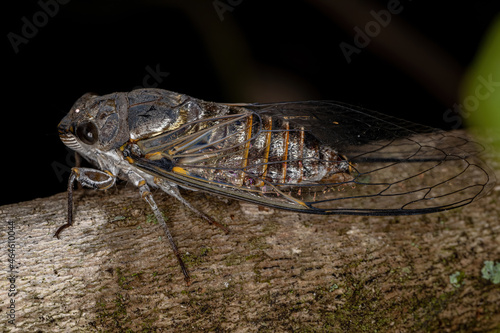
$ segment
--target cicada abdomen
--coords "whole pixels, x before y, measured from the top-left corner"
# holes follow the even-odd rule
[[[177,168],[182,168],[192,176],[197,177],[220,184],[255,189],[270,184],[277,186],[324,181],[333,176],[348,170],[348,164],[333,148],[322,144],[313,136],[308,133],[302,128],[293,128],[288,121],[254,113],[219,117],[218,123],[203,130],[198,130],[180,144],[176,144],[165,149],[164,153],[174,160]]]

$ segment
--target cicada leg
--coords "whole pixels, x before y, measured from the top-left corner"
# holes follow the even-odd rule
[[[165,234],[176,257],[181,268],[185,280],[187,285],[190,286],[190,277],[186,267],[182,259],[179,251],[170,232],[161,212],[157,206],[150,191],[149,187],[144,179],[139,175],[134,172],[129,172],[128,177],[139,189],[141,196],[150,206],[157,220],[160,224],[164,230]]]
[[[73,222],[73,189],[75,180],[79,182],[81,185],[95,189],[99,189],[102,190],[107,189],[114,185],[116,178],[112,173],[89,168],[79,168],[75,167],[71,169],[71,173],[68,182],[68,186],[67,190],[68,194],[68,215],[67,223],[59,227],[53,236],[59,238],[59,234],[66,228],[71,226]]]
[[[190,283],[190,277],[188,272],[182,259],[179,251],[170,232],[166,223],[159,209],[156,204],[150,191],[145,181],[141,181],[138,186],[142,197],[150,206],[157,220],[163,228],[168,240],[175,255],[177,259],[185,278],[186,283],[189,287]]]
[[[214,225],[225,232],[226,234],[229,233],[229,229],[198,210],[194,207],[186,200],[181,196],[177,187],[173,186],[166,182],[158,178],[153,179],[157,185],[165,192],[170,195],[174,197],[199,217],[204,220],[208,222],[210,225]]]
[[[75,150],[74,154],[75,162],[75,166],[77,169],[80,168],[82,160],[82,159],[81,155],[77,152]],[[77,183],[77,188],[80,189],[82,189],[82,186],[80,182]]]

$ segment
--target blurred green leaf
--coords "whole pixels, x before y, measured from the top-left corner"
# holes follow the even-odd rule
[[[462,83],[461,102],[464,120],[469,127],[480,128],[493,129],[500,132],[500,15],[493,20],[491,25],[483,40],[474,60],[469,69]]]

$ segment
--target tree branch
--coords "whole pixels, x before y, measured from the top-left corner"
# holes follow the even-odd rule
[[[228,235],[198,219],[161,191],[153,194],[167,221],[192,277],[191,287],[186,286],[174,255],[146,203],[142,202],[136,189],[121,186],[106,193],[88,190],[75,192],[75,225],[63,231],[60,241],[52,236],[66,218],[66,195],[62,193],[48,198],[0,207],[1,226],[2,269],[0,275],[1,313],[0,322],[5,331],[36,331],[67,332],[96,331],[117,332],[126,330],[155,332],[228,331],[309,331],[403,331],[482,331],[500,327],[500,287],[482,278],[480,272],[485,260],[500,261],[499,190],[495,191],[481,200],[462,209],[423,216],[390,217],[318,216],[269,209],[194,192],[184,192],[185,197],[198,208],[230,228]],[[9,273],[7,244],[15,244],[15,263],[18,267],[15,281],[7,280]],[[15,303],[15,326],[7,322],[11,298]],[[449,277],[460,271],[458,286],[451,285]],[[14,239],[8,240],[8,220],[14,225]],[[8,293],[13,284],[18,293],[11,297]]]

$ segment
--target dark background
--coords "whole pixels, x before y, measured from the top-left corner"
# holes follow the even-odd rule
[[[364,28],[366,23],[375,20],[369,13],[386,9],[390,1],[326,1],[322,0],[284,1],[217,0],[195,1],[121,1],[73,0],[61,5],[54,0],[24,1],[20,5],[4,10],[4,55],[2,136],[2,192],[0,205],[51,195],[65,190],[69,167],[73,164],[73,156],[58,139],[56,126],[79,96],[89,91],[105,94],[117,91],[128,91],[144,84],[187,94],[201,99],[223,102],[261,102],[312,99],[336,100],[373,109],[402,118],[446,129],[453,126],[443,120],[443,113],[458,100],[457,93],[461,76],[473,59],[483,35],[500,8],[498,1],[401,1],[402,12],[391,16],[391,22],[372,38],[368,46],[352,56],[349,64],[338,45],[342,42],[354,45],[354,27]],[[25,22],[38,23],[37,31],[24,29],[30,36],[15,49],[9,39],[14,34],[22,38]],[[163,72],[159,80],[148,76],[150,70]],[[227,11],[218,13],[214,5],[225,3]],[[50,9],[50,14],[42,14],[45,7]]]

